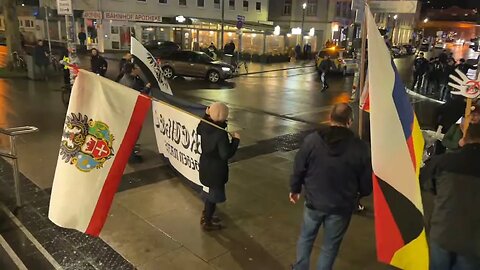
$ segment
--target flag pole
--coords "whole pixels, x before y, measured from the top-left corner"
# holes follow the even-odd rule
[[[360,86],[358,90],[358,94],[360,98],[361,97],[364,89],[365,84],[366,70],[365,66],[366,62],[366,50],[367,28],[367,19],[365,15],[365,11],[364,11],[364,15],[363,22],[361,28],[361,32],[362,36],[361,41],[361,52],[360,75]],[[359,102],[358,115],[359,123],[358,130],[358,134],[360,138],[363,138],[364,120],[364,113],[360,105],[360,100]],[[368,7],[368,0],[365,0],[364,10],[365,9]]]

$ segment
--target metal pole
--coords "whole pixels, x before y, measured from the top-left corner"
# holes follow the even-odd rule
[[[366,14],[365,12],[363,22],[361,28],[362,39],[361,44],[361,54],[360,75],[360,87],[358,90],[359,96],[359,100],[361,99],[362,93],[364,89],[365,83],[366,74],[365,70],[366,58],[366,50],[367,28],[367,21]],[[363,111],[360,107],[360,101],[359,104],[359,127],[358,134],[360,138],[363,138],[363,130],[364,124],[363,115]],[[367,0],[366,3],[368,2]]]
[[[49,17],[48,7],[46,5],[45,8],[45,16],[47,31],[47,35],[49,50],[50,54],[52,52],[51,43],[50,30],[49,32],[50,28],[49,25],[49,21],[48,17]]]
[[[16,202],[16,206],[21,208],[22,204],[22,203],[20,195],[20,182],[18,163],[16,148],[15,141],[15,136],[10,136],[10,145],[11,151],[10,149],[10,154],[16,158],[12,158],[13,168],[14,183]]]
[[[68,19],[68,15],[65,15],[65,20],[66,34],[66,38],[67,46],[68,48],[68,44],[70,40],[70,36],[69,32],[68,21],[69,21]]]
[[[302,48],[303,50],[304,40],[304,30],[305,14],[305,8],[302,7],[303,9],[302,21],[301,30],[302,34],[301,32],[301,42]]]
[[[221,23],[221,47],[222,51],[224,47],[224,29],[225,21],[224,23],[225,17],[225,0],[222,0],[221,5]]]

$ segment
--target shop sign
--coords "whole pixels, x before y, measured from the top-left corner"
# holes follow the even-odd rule
[[[88,19],[94,19],[101,20],[102,18],[102,12],[98,11],[84,11],[83,14],[83,18]]]
[[[70,0],[57,0],[57,14],[60,15],[73,15],[72,1]]]
[[[134,21],[155,22],[162,22],[162,17],[157,15],[137,14],[133,13],[129,13],[109,12],[104,12],[104,18],[108,20],[115,20],[130,21]]]

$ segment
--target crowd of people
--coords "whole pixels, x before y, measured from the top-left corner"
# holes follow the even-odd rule
[[[419,57],[415,59],[413,66],[413,74],[414,78],[412,86],[412,90],[429,95],[434,95],[440,100],[445,101],[450,98],[450,92],[451,90],[448,84],[450,80],[449,76],[455,74],[455,70],[458,69],[466,75],[471,69],[477,69],[477,67],[466,62],[466,60],[462,58],[457,62],[454,58],[452,53],[445,50],[437,57],[433,57],[429,59],[425,58],[424,52],[419,52]]]

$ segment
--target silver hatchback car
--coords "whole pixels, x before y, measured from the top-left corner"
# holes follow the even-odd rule
[[[206,54],[202,52],[190,51],[177,51],[162,59],[161,64],[164,74],[167,79],[171,79],[175,76],[180,76],[204,78],[213,84],[233,77],[234,72],[234,68],[233,66],[223,62],[214,60]]]

